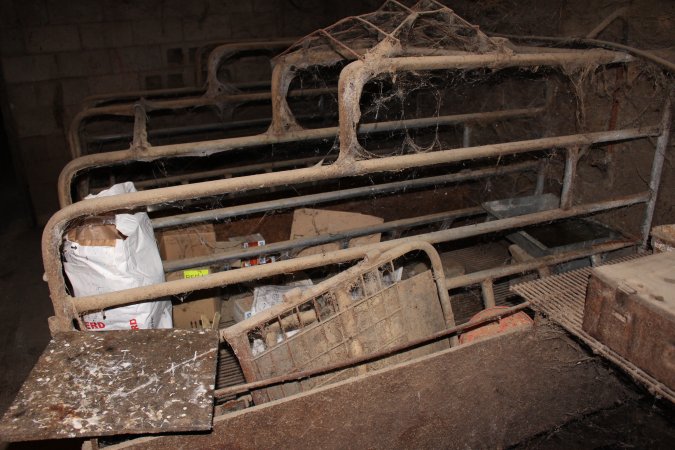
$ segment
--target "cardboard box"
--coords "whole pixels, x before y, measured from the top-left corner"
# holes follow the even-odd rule
[[[383,223],[384,219],[378,217],[357,213],[323,210],[302,208],[294,211],[290,240],[339,232]],[[341,249],[339,242],[308,248],[300,252],[298,256],[303,256],[326,253]],[[349,247],[355,247],[380,242],[381,234],[376,234],[354,238],[350,240]]]
[[[236,322],[240,322],[247,319],[251,317],[251,311],[253,300],[253,294],[240,294],[229,299],[233,304],[233,317]]]
[[[232,252],[243,249],[265,246],[266,242],[264,238],[260,233],[250,235],[229,237],[227,241],[217,241],[215,244],[215,252]],[[242,260],[230,261],[228,264],[229,267],[237,268],[270,263],[275,261],[275,257],[265,256],[261,256],[248,260],[240,261]]]
[[[187,329],[207,329],[212,328],[215,320],[219,320],[220,316],[220,309],[222,301],[219,297],[214,297],[181,303],[173,306],[173,320],[174,328]]]
[[[215,230],[213,224],[203,224],[201,225],[191,226],[156,232],[156,236],[159,246],[160,254],[163,260],[167,261],[208,255],[213,253],[216,240]]]

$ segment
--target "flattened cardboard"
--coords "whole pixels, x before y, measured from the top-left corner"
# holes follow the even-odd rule
[[[384,219],[377,217],[358,213],[324,210],[303,208],[295,210],[291,231],[290,239],[296,239],[344,231],[356,228],[375,225],[383,223]],[[298,256],[304,256],[332,252],[340,249],[340,243],[331,243],[306,249],[300,252]],[[349,247],[355,247],[380,242],[381,233],[354,238],[350,240]]]
[[[216,297],[215,297],[180,303],[173,306],[173,320],[174,328],[185,329],[209,329],[212,327],[215,315],[220,312],[222,300]],[[205,318],[209,323],[204,323]]]
[[[167,261],[209,255],[213,253],[216,240],[215,230],[212,224],[203,224],[158,232],[156,235],[159,245],[160,254],[163,260]]]

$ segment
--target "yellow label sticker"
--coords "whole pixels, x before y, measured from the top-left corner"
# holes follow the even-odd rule
[[[183,271],[183,275],[185,279],[192,278],[201,277],[209,274],[210,272],[208,268],[204,268],[206,269],[195,269],[185,270]]]

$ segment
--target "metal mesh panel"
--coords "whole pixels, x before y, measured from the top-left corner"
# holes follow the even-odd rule
[[[285,301],[289,306],[275,311],[233,336],[227,337],[243,367],[248,382],[305,370],[324,367],[337,362],[377,352],[444,329],[446,325],[436,282],[442,277],[435,277],[430,270],[404,280],[398,279],[394,263],[390,260],[364,268],[361,264],[302,293],[294,290],[286,295]],[[278,385],[253,393],[257,403],[276,399],[321,386],[447,347],[448,341],[441,341],[361,365],[295,382]]]

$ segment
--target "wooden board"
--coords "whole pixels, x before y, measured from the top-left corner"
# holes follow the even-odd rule
[[[577,343],[555,328],[544,326],[528,330],[511,332],[482,341],[456,347],[280,400],[215,418],[212,433],[146,437],[115,446],[108,450],[153,449],[257,449],[264,448],[323,449],[364,448],[388,449],[409,448],[434,449],[504,448],[586,414],[613,406],[629,394],[608,368],[590,358]]]
[[[20,441],[93,436],[207,430],[212,427],[213,397],[217,357],[218,338],[217,332],[167,329],[99,332],[69,332],[59,334],[50,342],[0,424],[0,441]]]

